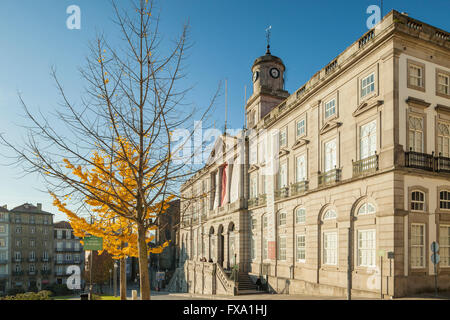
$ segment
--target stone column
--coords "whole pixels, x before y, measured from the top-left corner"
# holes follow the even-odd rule
[[[224,269],[228,269],[229,267],[229,262],[231,261],[231,257],[228,257],[229,248],[228,239],[229,241],[229,236],[228,232],[224,234],[224,244],[223,249],[224,247],[223,257],[224,257],[223,261],[223,265]]]

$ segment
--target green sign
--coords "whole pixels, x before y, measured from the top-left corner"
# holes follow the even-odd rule
[[[92,236],[88,237],[85,237],[84,240],[84,250],[88,250],[95,251],[103,250],[103,239],[98,237]]]

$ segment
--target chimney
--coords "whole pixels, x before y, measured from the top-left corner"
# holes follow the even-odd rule
[[[41,203],[37,203],[37,207],[38,211],[42,211],[42,204]]]

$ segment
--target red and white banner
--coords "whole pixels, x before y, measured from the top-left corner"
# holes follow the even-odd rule
[[[221,206],[222,206],[227,203],[228,194],[227,187],[227,181],[228,177],[227,176],[227,172],[228,164],[226,163],[221,167],[222,173],[222,187],[221,202]]]

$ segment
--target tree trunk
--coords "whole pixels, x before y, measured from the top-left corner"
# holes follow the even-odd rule
[[[121,260],[120,258],[120,299],[123,300],[127,300],[127,290],[126,271],[126,258],[122,258]]]
[[[139,272],[140,288],[141,300],[150,300],[150,283],[149,279],[148,260],[146,237],[145,231],[142,225],[138,225],[138,242],[139,264]]]

